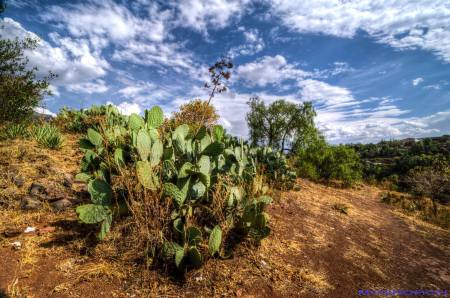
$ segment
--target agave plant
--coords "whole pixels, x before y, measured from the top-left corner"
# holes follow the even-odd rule
[[[7,126],[5,131],[4,132],[4,137],[8,139],[25,138],[29,137],[28,125],[25,123],[20,123],[18,124],[11,124]]]
[[[62,145],[64,141],[62,135],[59,131],[57,127],[49,124],[44,124],[42,125],[36,125],[32,127],[31,132],[31,136],[42,146],[46,148],[53,149],[59,149]]]

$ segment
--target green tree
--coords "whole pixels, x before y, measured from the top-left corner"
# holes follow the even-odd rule
[[[307,102],[298,104],[293,103],[282,100],[278,100],[267,106],[259,97],[249,99],[248,104],[250,108],[246,118],[250,131],[250,140],[255,145],[265,145],[284,152],[289,142],[291,142],[290,146],[291,150],[295,150],[295,147],[303,145],[308,139],[318,134],[314,124],[314,118],[316,114],[311,103]]]
[[[33,108],[37,107],[45,95],[51,95],[49,88],[49,82],[55,75],[51,73],[46,77],[42,79],[36,79],[37,67],[30,68],[28,65],[29,60],[25,55],[25,50],[34,50],[37,46],[37,40],[28,38],[21,40],[14,40],[4,39],[0,38],[0,123],[13,122],[21,121],[32,115]]]

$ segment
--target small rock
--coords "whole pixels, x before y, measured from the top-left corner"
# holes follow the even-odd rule
[[[27,227],[24,231],[24,233],[32,233],[36,231],[36,228],[34,227]]]
[[[67,174],[64,174],[63,185],[68,188],[71,188],[73,183],[73,176],[69,174],[65,173]]]
[[[46,189],[43,185],[36,183],[33,182],[31,186],[30,185],[29,193],[30,195],[37,196],[44,194],[47,194]]]
[[[39,229],[39,233],[53,233],[56,229],[55,227],[49,226],[50,227],[46,227]]]
[[[40,195],[39,197],[42,201],[53,202],[58,201],[64,199],[66,199],[66,195],[65,194],[60,192],[56,193],[57,192],[53,192],[46,195]]]
[[[22,233],[20,229],[12,228],[8,228],[4,230],[3,235],[6,237],[14,237],[20,235]]]
[[[63,211],[69,207],[73,206],[72,205],[72,203],[67,199],[63,199],[50,203],[51,206],[55,212]]]
[[[268,267],[269,267],[267,263],[263,260],[261,260],[261,264],[262,266],[267,268]]]
[[[22,177],[18,176],[17,176],[13,178],[13,182],[16,186],[20,188],[21,187],[24,185],[24,179]]]
[[[21,209],[26,210],[37,210],[42,208],[42,202],[35,198],[29,197],[23,197],[20,204]]]
[[[12,243],[11,244],[13,248],[13,249],[18,250],[22,249],[21,248],[21,243],[20,241],[16,241]]]
[[[195,276],[195,281],[198,282],[199,282],[203,281],[203,277],[201,276],[197,276],[196,278]]]

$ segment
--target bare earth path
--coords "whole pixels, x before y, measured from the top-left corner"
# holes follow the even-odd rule
[[[269,209],[273,233],[263,241],[259,249],[248,249],[243,243],[231,260],[210,260],[202,269],[188,273],[185,283],[174,283],[164,278],[158,277],[146,284],[150,291],[144,292],[141,286],[129,286],[124,266],[113,258],[100,260],[95,257],[81,256],[82,242],[64,242],[59,245],[53,245],[55,239],[76,239],[75,234],[69,230],[58,228],[54,233],[5,239],[0,247],[0,296],[17,297],[206,297],[356,297],[359,289],[433,289],[450,290],[450,232],[400,214],[389,206],[380,202],[380,190],[374,187],[362,186],[358,189],[343,190],[299,180],[301,190],[284,192]],[[55,218],[30,214],[25,221],[23,212],[8,213],[8,217],[14,215],[27,225],[56,226],[57,219],[76,220],[73,209]],[[343,203],[350,207],[348,216],[332,208],[335,203]],[[20,251],[13,251],[8,243],[16,239],[21,240],[25,248]],[[4,219],[0,227],[0,233],[14,222],[13,218]]]
[[[341,190],[300,180],[301,191],[287,193],[281,203],[271,207],[272,221],[274,228],[273,241],[289,242],[292,248],[276,254],[287,264],[299,268],[308,268],[312,274],[312,287],[306,290],[301,282],[297,288],[294,284],[280,292],[274,291],[267,296],[285,296],[312,297],[318,295],[328,297],[347,297],[356,296],[358,289],[443,289],[450,290],[450,233],[434,226],[403,216],[381,202],[378,188],[364,186],[358,190]],[[345,204],[350,207],[348,216],[331,208],[335,202]],[[320,278],[315,281],[314,276]]]

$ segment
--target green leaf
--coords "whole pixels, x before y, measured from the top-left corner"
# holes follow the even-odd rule
[[[76,214],[77,212],[79,218],[83,223],[90,224],[95,224],[105,220],[108,215],[108,212],[109,208],[105,206],[94,204],[84,204],[86,205],[81,205],[76,208]]]
[[[159,106],[155,106],[151,108],[150,111],[146,111],[146,120],[149,127],[157,128],[163,124],[164,120],[164,115],[162,110]]]
[[[149,162],[147,161],[138,161],[136,164],[136,170],[139,183],[146,188],[152,190],[156,190],[157,188],[155,184],[153,171]]]
[[[222,231],[220,227],[221,226],[216,225],[211,232],[208,245],[209,251],[212,257],[213,256],[219,252],[221,243],[222,241]]]
[[[144,127],[145,123],[142,117],[137,114],[134,113],[130,115],[128,121],[128,127],[132,130],[136,131]]]
[[[177,209],[179,209],[183,204],[186,197],[180,189],[175,185],[171,183],[165,183],[164,186],[164,194],[172,198]]]
[[[213,142],[204,149],[202,153],[203,155],[214,156],[220,155],[223,151],[225,147],[226,146],[222,143],[217,142]]]
[[[111,200],[113,197],[113,193],[111,188],[109,184],[103,180],[98,179],[94,179],[89,182],[88,187],[88,192],[90,193],[91,197],[91,201],[95,204],[103,205],[106,206],[111,204]]]
[[[151,150],[151,140],[149,135],[147,131],[143,129],[140,129],[137,135],[137,150],[141,160],[144,161],[148,160]]]
[[[91,128],[90,127],[87,132],[87,135],[89,140],[93,145],[97,147],[103,144],[103,139],[100,133]]]
[[[201,231],[197,227],[191,226],[186,231],[186,239],[190,246],[199,244],[202,240],[202,235]]]

